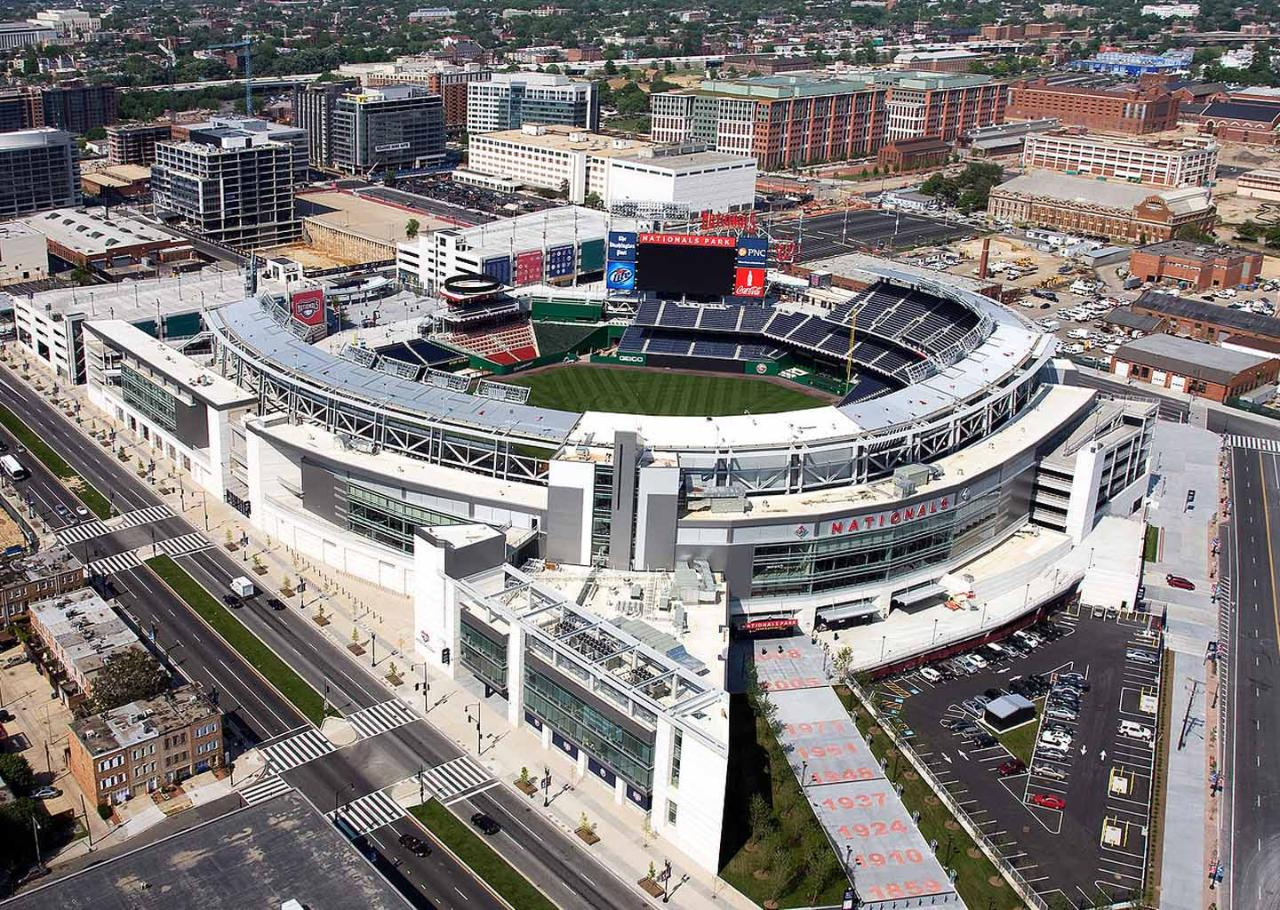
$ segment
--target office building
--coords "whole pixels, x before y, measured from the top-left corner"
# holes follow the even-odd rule
[[[293,193],[297,164],[295,146],[272,140],[268,133],[227,127],[191,129],[186,141],[158,142],[152,174],[153,201],[156,213],[202,239],[241,251],[277,245],[297,239],[301,226],[296,214]]]
[[[0,22],[0,52],[10,51],[29,46],[42,46],[55,42],[58,37],[58,31],[46,25],[39,25],[28,22],[11,22]]]
[[[41,128],[0,134],[0,218],[12,217],[49,209],[79,205],[81,199],[77,148],[70,133],[50,128]]]
[[[337,69],[340,75],[357,79],[364,87],[373,88],[401,84],[423,85],[431,94],[440,94],[444,105],[446,130],[457,133],[466,127],[468,84],[472,82],[485,82],[491,78],[492,70],[483,64],[472,62],[458,64],[436,58],[400,57],[395,62],[344,64]]]
[[[1259,278],[1263,264],[1263,253],[1224,246],[1216,246],[1173,240],[1134,249],[1130,254],[1129,273],[1147,282],[1175,282],[1181,287],[1199,291],[1215,288],[1230,288],[1254,282]]]
[[[1179,101],[1167,88],[1157,82],[1108,86],[1069,77],[1055,80],[1041,79],[1009,86],[1007,116],[1014,119],[1031,120],[1053,117],[1066,126],[1078,126],[1093,130],[1137,135],[1174,129],[1178,121]]]
[[[38,93],[28,89],[20,88],[0,91],[0,133],[43,127],[43,107]]]
[[[1056,132],[1027,136],[1023,147],[1022,166],[1026,169],[1044,169],[1085,176],[1103,177],[1160,187],[1210,186],[1215,180],[1219,148],[1215,143],[1195,140],[1157,145],[1102,136]]]
[[[293,126],[305,131],[307,136],[308,160],[311,166],[320,169],[327,169],[333,167],[333,119],[339,97],[357,89],[357,82],[353,80],[341,81],[315,82],[295,87],[293,93]]]
[[[983,62],[989,59],[989,55],[963,49],[926,51],[908,50],[899,52],[893,59],[894,66],[907,70],[919,72],[954,73],[968,74],[973,64]]]
[[[43,113],[43,125],[78,134],[113,124],[118,119],[118,103],[117,90],[114,85],[89,83],[78,80],[40,88]]]
[[[442,99],[418,86],[400,85],[349,93],[338,98],[333,114],[332,166],[345,173],[363,175],[390,170],[414,169],[440,166],[445,160],[445,131]]]
[[[56,33],[59,41],[78,42],[86,42],[92,40],[101,28],[101,19],[96,13],[78,9],[49,9],[38,12],[31,22],[36,25],[53,29]]]
[[[291,150],[292,179],[295,185],[307,183],[308,167],[308,135],[305,129],[259,118],[236,115],[216,115],[208,120],[194,123],[174,124],[172,128],[172,139],[176,142],[187,141],[194,132],[214,132],[225,129],[266,137],[268,141],[287,145]]]
[[[1139,186],[1104,182],[1047,171],[1030,171],[992,189],[989,197],[988,214],[995,220],[1135,243],[1147,243],[1173,239],[1183,227],[1212,231],[1217,213],[1205,188],[1156,189]]]
[[[1171,3],[1169,4],[1146,4],[1142,6],[1140,11],[1142,16],[1154,16],[1161,19],[1179,18],[1194,19],[1200,14],[1200,7],[1198,3]]]
[[[108,711],[75,720],[70,726],[68,769],[84,793],[93,796],[99,804],[120,805],[135,796],[147,794],[177,784],[193,775],[224,766],[225,756],[221,709],[195,687],[187,684],[150,699],[130,703]]]
[[[609,158],[607,165],[605,204],[612,209],[626,203],[646,204],[650,203],[669,204],[676,210],[686,210],[694,217],[704,213],[745,212],[754,209],[757,166],[754,157],[678,146],[643,149],[634,154]]]
[[[859,78],[834,78],[805,73],[769,76],[737,80],[717,79],[703,81],[697,90],[657,93],[651,97],[653,141],[662,144],[700,143],[716,151],[754,157],[761,170],[775,170],[814,162],[861,158],[876,154],[884,142],[887,129],[887,86]]]
[[[135,165],[148,166],[154,163],[156,143],[172,140],[171,124],[167,122],[162,123],[137,123],[112,125],[106,128],[108,143],[108,162],[112,165]]]
[[[48,274],[48,255],[44,235],[21,222],[14,221],[0,225],[0,286],[46,278]]]
[[[593,83],[572,81],[565,75],[525,72],[512,73],[493,73],[488,81],[475,81],[467,83],[467,132],[471,135],[502,130],[517,129],[526,123],[566,125],[593,131],[599,126],[599,97]]]
[[[1153,334],[1122,345],[1111,358],[1111,373],[1126,379],[1145,383],[1222,403],[1265,385],[1274,385],[1280,372],[1280,359],[1228,349],[1204,342],[1167,334]]]
[[[608,159],[615,157],[633,155],[652,146],[646,141],[600,135],[569,126],[527,124],[521,128],[474,135],[469,138],[467,168],[471,172],[512,179],[519,185],[562,192],[571,203],[580,204],[592,193],[602,200],[607,200]]]
[[[910,140],[926,138],[953,142],[972,129],[1003,123],[1005,118],[1006,87],[989,76],[968,74],[912,72],[874,74],[876,83],[888,87],[886,102],[887,127],[885,141]]]
[[[1237,179],[1237,195],[1244,197],[1270,201],[1280,201],[1280,169],[1264,168],[1252,170],[1240,175]]]

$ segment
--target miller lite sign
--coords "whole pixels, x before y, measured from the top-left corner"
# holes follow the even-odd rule
[[[293,292],[290,296],[290,307],[293,318],[308,326],[315,326],[323,324],[325,319],[324,306],[325,297],[323,288],[310,288]]]

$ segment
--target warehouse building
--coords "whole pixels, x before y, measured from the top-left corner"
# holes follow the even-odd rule
[[[1280,340],[1280,319],[1191,298],[1184,298],[1171,293],[1149,290],[1142,293],[1130,308],[1132,312],[1162,319],[1168,333],[1219,343],[1226,335],[1270,341]]]
[[[1184,241],[1172,240],[1134,249],[1130,255],[1129,272],[1147,282],[1172,282],[1183,288],[1201,291],[1212,288],[1230,288],[1255,282],[1262,271],[1263,259],[1262,253],[1225,246],[1211,246]]]
[[[1266,385],[1274,385],[1280,372],[1280,360],[1229,350],[1199,341],[1163,334],[1156,334],[1132,341],[1122,346],[1111,358],[1111,372],[1119,377],[1130,379],[1221,403]]]

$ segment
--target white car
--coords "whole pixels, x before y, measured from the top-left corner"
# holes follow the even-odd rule
[[[1123,720],[1119,722],[1118,729],[1119,734],[1131,738],[1149,742],[1153,739],[1153,733],[1152,729],[1132,721]]]
[[[970,654],[964,655],[968,661],[979,669],[986,669],[988,666],[988,662],[982,657],[979,654]]]

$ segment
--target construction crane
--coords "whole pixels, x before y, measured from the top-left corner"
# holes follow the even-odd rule
[[[252,35],[246,34],[240,42],[211,46],[207,50],[243,50],[245,63],[244,69],[245,85],[245,115],[251,117],[253,112],[252,91],[252,46],[253,40]]]
[[[176,112],[174,102],[174,73],[176,65],[176,53],[168,44],[162,41],[159,45],[161,51],[167,59],[167,75],[168,86],[167,105],[169,109],[169,119],[172,126],[176,118]]]

